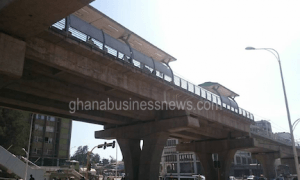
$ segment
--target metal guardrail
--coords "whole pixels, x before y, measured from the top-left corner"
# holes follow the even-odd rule
[[[227,104],[223,103],[218,95],[212,93],[201,87],[191,83],[188,81],[175,75],[174,74],[173,78],[163,73],[156,70],[155,71],[150,67],[135,59],[130,60],[130,57],[119,51],[106,45],[106,44],[99,41],[93,37],[80,31],[66,23],[66,19],[62,19],[56,23],[51,26],[67,35],[71,38],[75,39],[81,42],[85,42],[86,44],[91,46],[104,52],[111,55],[118,60],[132,65],[140,69],[144,72],[164,80],[169,83],[176,86],[181,88],[186,91],[201,98],[211,102],[214,104],[224,108],[237,114],[247,118],[254,121],[254,117],[253,114],[241,108],[234,108]],[[87,42],[90,37],[93,42],[92,45]],[[90,23],[89,26],[93,26]]]

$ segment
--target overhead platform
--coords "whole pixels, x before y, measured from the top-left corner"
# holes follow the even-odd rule
[[[123,43],[129,44],[131,48],[133,48],[139,52],[157,61],[166,63],[171,62],[177,60],[170,55],[149,42],[128,29],[96,9],[89,5],[82,8],[74,13],[72,14],[92,25],[98,29],[102,30],[107,34],[115,39],[116,39]],[[139,56],[138,54],[134,56]]]
[[[231,97],[233,99],[238,96],[239,96],[239,95],[231,90],[220,84],[216,82],[206,82],[202,84],[199,84],[199,86],[209,91],[219,95],[227,97]]]
[[[207,82],[197,85],[207,90],[220,96],[223,105],[225,108],[224,104],[229,105],[229,106],[235,108],[233,109],[238,109],[238,105],[235,101],[234,98],[240,95],[234,92],[222,85],[218,83],[214,82]]]

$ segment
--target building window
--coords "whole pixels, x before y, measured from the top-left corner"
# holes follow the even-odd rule
[[[174,139],[168,139],[166,143],[166,146],[176,146],[176,140]]]
[[[54,139],[46,137],[45,138],[45,143],[52,143],[52,140]]]
[[[177,164],[175,163],[170,163],[169,165],[169,163],[165,165],[166,167],[167,173],[177,173]]]
[[[48,126],[46,126],[46,132],[54,132],[54,127]]]
[[[53,150],[51,149],[47,149],[46,154],[48,155],[52,155],[53,154]]]
[[[44,120],[45,118],[45,116],[40,114],[36,114],[36,119],[39,119]]]
[[[43,126],[36,124],[35,125],[35,130],[42,131],[43,131]]]
[[[193,155],[191,154],[182,154],[180,155],[179,156],[179,160],[182,161],[193,161]]]
[[[246,159],[245,157],[242,157],[242,164],[247,164]]]
[[[55,121],[55,117],[49,116],[48,115],[46,119],[48,120],[46,121],[50,121],[54,122]]]
[[[194,166],[192,162],[188,163],[180,163],[180,173],[194,173]]]
[[[237,164],[241,164],[241,159],[238,155],[236,158],[236,162]]]
[[[34,142],[42,142],[42,137],[38,136],[34,136]]]
[[[168,155],[166,156],[165,157],[165,161],[168,162],[177,161],[177,156],[175,155]]]
[[[34,148],[33,150],[33,154],[41,154],[42,152],[42,150],[38,148]]]

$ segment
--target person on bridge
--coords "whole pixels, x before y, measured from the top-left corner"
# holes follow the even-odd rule
[[[30,179],[28,180],[35,180],[32,175],[31,173],[30,175]]]

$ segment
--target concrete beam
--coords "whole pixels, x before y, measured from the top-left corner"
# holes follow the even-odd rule
[[[44,0],[2,0],[0,3],[0,31],[6,32],[8,34],[24,39],[38,34],[45,30],[53,24],[58,21],[79,9],[87,5],[94,0],[62,0],[58,1]]]
[[[179,144],[178,143],[176,147],[177,151],[184,152],[190,152],[209,153],[216,153],[234,149],[238,150],[239,149],[244,149],[255,146],[254,145],[254,140],[251,138],[246,138],[242,139],[234,139],[216,140],[206,141],[187,143]]]
[[[14,78],[19,78],[22,76],[23,72],[23,67],[25,58],[25,54],[26,44],[25,42],[17,39],[5,34],[0,32],[0,74],[8,76]],[[0,26],[1,28],[1,24],[0,22]],[[1,18],[1,13],[0,16]]]
[[[95,138],[102,139],[119,139],[117,138],[126,139],[141,139],[146,136],[150,134],[162,132],[170,132],[181,131],[183,127],[184,128],[187,127],[191,128],[196,127],[200,127],[199,122],[198,120],[189,116],[184,116],[186,117],[177,117],[163,120],[148,122],[120,127],[102,130],[100,131],[95,131]]]
[[[190,100],[196,105],[198,101],[204,101],[204,100],[185,91],[178,87],[169,84],[156,78],[141,72],[132,67],[126,65],[117,61],[112,58],[97,51],[93,51],[82,43],[77,42],[60,35],[57,36],[61,36],[61,40],[59,44],[54,44],[39,38],[29,39],[27,48],[26,57],[65,71],[72,73],[76,73],[79,76],[90,79],[120,91],[128,93],[148,100],[172,102],[183,102]],[[227,110],[199,110],[195,109],[190,111],[190,113],[205,120],[211,121],[223,125],[229,129],[240,131],[249,132],[250,128],[249,126],[252,122],[246,118]],[[128,75],[127,71],[131,71],[140,75],[133,77]],[[114,64],[110,66],[106,65],[110,63]],[[44,49],[47,51],[40,51]]]

